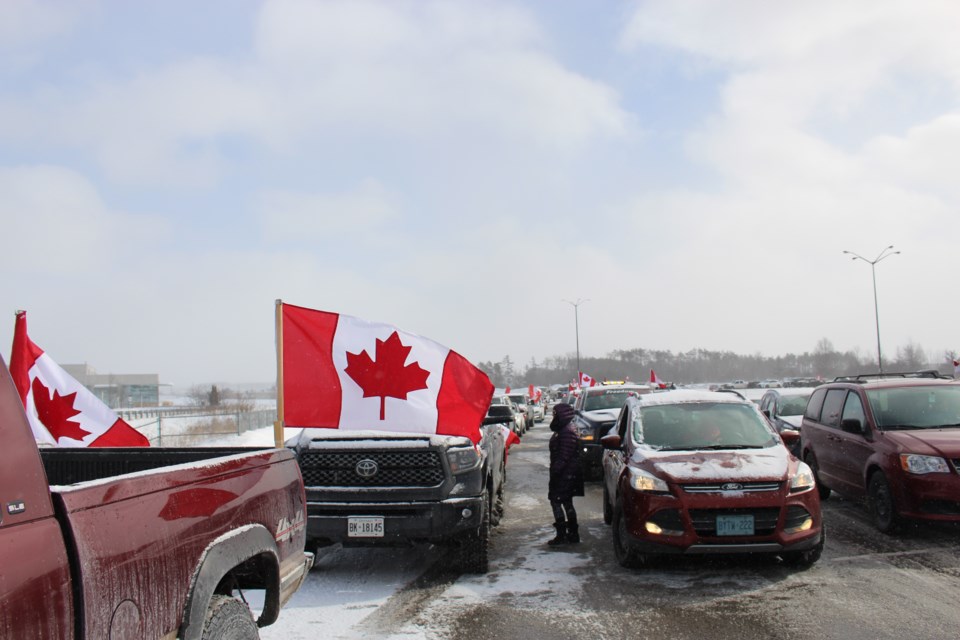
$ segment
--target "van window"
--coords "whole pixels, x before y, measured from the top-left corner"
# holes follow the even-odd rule
[[[827,393],[823,405],[820,422],[826,426],[839,427],[841,414],[847,393],[847,389],[830,389]]]
[[[859,420],[862,426],[866,427],[866,421],[864,409],[862,401],[858,393],[850,392],[847,398],[843,409],[842,420],[854,419]]]
[[[814,421],[819,421],[821,410],[826,394],[826,389],[818,389],[812,394],[805,410],[804,417]]]

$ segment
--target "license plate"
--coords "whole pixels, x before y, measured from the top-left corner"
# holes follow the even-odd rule
[[[348,537],[384,537],[384,517],[350,517],[348,520]]]
[[[754,519],[754,515],[718,515],[716,518],[716,531],[718,536],[751,536],[755,534]]]

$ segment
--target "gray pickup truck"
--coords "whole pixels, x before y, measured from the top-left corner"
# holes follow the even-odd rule
[[[397,546],[415,543],[432,543],[456,546],[459,569],[468,573],[487,573],[490,527],[498,524],[503,514],[505,463],[503,434],[498,424],[483,424],[481,442],[476,447],[467,437],[309,428],[286,444],[295,452],[304,481],[307,501],[307,548],[312,550],[337,543],[347,546]]]

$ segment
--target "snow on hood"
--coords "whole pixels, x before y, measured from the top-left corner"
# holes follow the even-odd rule
[[[686,451],[686,452],[645,450],[638,457],[647,460],[657,475],[678,482],[743,481],[780,481],[785,479],[788,472],[789,462],[789,452],[781,445],[761,449],[749,450]]]
[[[587,411],[583,411],[581,414],[595,422],[600,422],[612,420],[616,420],[620,413],[620,409],[597,409],[599,410]]]
[[[340,448],[345,449],[353,449],[359,446],[364,447],[407,449],[421,449],[428,442],[430,447],[473,446],[467,437],[443,435],[372,430],[346,430],[322,428],[307,428],[300,434],[297,444],[306,447],[313,441],[322,441],[324,450]]]

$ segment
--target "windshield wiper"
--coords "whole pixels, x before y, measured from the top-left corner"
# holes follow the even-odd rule
[[[696,450],[714,450],[737,449],[756,449],[765,448],[769,445],[751,445],[741,444],[723,445],[719,444],[717,445],[712,445],[696,447],[692,447]]]

